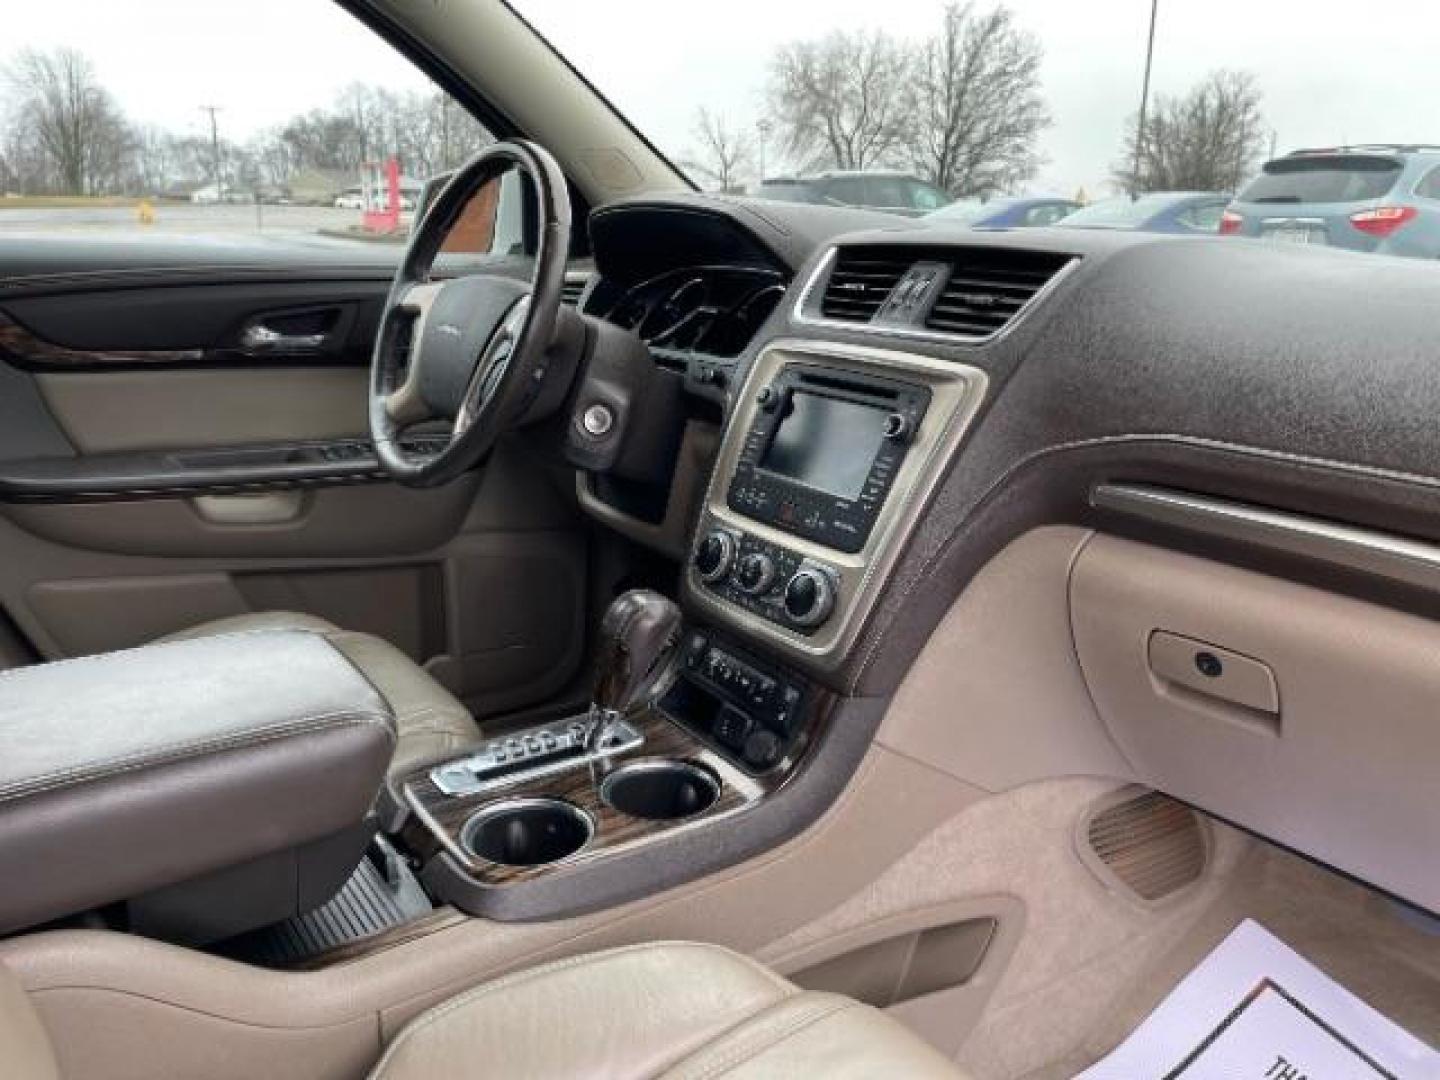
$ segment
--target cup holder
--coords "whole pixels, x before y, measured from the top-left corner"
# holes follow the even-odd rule
[[[581,850],[593,836],[594,826],[590,816],[569,802],[550,798],[509,799],[486,807],[469,819],[462,831],[461,841],[466,850],[478,857],[502,865],[524,867],[543,865],[564,859]]]
[[[675,820],[693,816],[711,807],[719,797],[720,783],[709,771],[691,763],[671,760],[640,761],[618,769],[603,781],[600,792],[603,800],[614,809],[633,817],[651,820]]]

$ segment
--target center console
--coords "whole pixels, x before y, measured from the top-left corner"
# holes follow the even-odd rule
[[[834,762],[864,749],[865,739],[829,722],[841,701],[825,687],[824,670],[841,664],[914,522],[977,412],[987,381],[979,369],[911,354],[837,344],[781,341],[761,351],[741,388],[720,449],[685,570],[684,590],[694,620],[682,626],[678,606],[655,593],[628,593],[615,600],[600,626],[594,702],[590,711],[494,739],[460,758],[432,764],[390,783],[389,826],[418,865],[431,894],[465,911],[497,919],[536,919],[576,914],[667,887],[792,829],[824,807],[814,795],[847,773]],[[681,839],[706,825],[734,823],[682,848]],[[828,771],[809,767],[829,755]]]
[[[979,369],[913,354],[829,343],[781,341],[759,354],[742,388],[717,461],[686,573],[686,599],[713,621],[824,669],[840,665],[916,517],[968,428],[983,397],[986,379]]]

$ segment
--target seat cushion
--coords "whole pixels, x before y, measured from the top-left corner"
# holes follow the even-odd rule
[[[803,992],[763,967],[725,949],[705,944],[664,943],[638,946],[572,958],[489,982],[416,1018],[397,1037],[371,1075],[373,1080],[427,1080],[440,1076],[459,1078],[674,1078],[835,1076],[963,1080],[962,1074],[940,1054],[884,1014],[837,995]]]
[[[8,970],[0,965],[0,1076],[17,1080],[59,1080],[59,1072],[48,1036],[26,993]]]
[[[460,753],[481,740],[481,732],[466,708],[417,664],[389,642],[373,635],[342,630],[323,618],[292,612],[264,612],[210,621],[161,639],[175,640],[263,630],[285,629],[309,631],[325,636],[364,675],[386,701],[396,719],[397,745],[389,771],[393,774],[403,773],[418,763]]]

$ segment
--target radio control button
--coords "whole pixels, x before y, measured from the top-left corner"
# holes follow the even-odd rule
[[[811,567],[805,567],[796,572],[789,581],[784,592],[783,603],[785,612],[792,622],[803,627],[818,626],[826,620],[833,609],[835,600],[833,583],[825,572]]]
[[[736,550],[734,538],[728,533],[721,530],[715,530],[708,534],[697,547],[693,559],[693,563],[702,580],[707,583],[718,581],[729,572],[734,561]]]
[[[757,552],[743,556],[736,567],[735,576],[736,585],[744,592],[753,596],[759,596],[766,592],[774,581],[776,574],[774,562],[767,554]]]

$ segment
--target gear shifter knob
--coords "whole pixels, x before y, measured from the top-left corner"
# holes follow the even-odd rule
[[[680,637],[681,613],[672,601],[652,590],[631,590],[614,600],[603,618],[599,633],[599,643],[593,703],[597,711],[623,716],[651,704],[667,691],[674,678]]]

